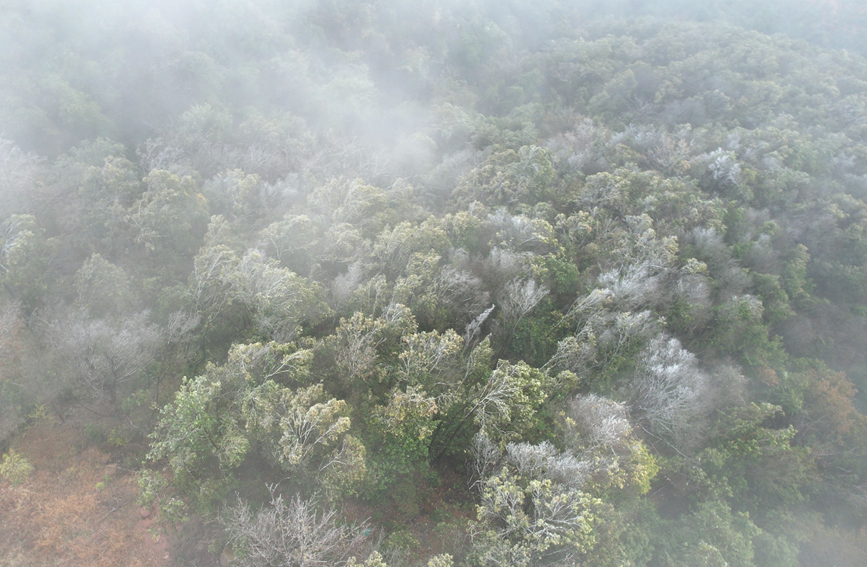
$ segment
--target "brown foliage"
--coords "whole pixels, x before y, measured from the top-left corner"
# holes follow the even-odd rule
[[[797,428],[804,434],[818,437],[819,443],[828,443],[842,446],[846,444],[846,438],[852,433],[855,426],[865,418],[858,413],[853,404],[856,391],[855,387],[843,372],[835,372],[817,364],[807,369],[804,373],[807,379],[807,386],[804,396],[804,413]]]
[[[73,566],[116,567],[120,565],[138,567],[168,565],[165,542],[155,542],[148,530],[151,520],[143,517],[136,505],[138,490],[134,475],[120,471],[116,466],[108,463],[109,455],[94,447],[81,450],[85,437],[73,428],[43,424],[30,430],[16,442],[16,450],[30,459],[36,470],[29,480],[16,488],[5,482],[0,482],[0,564],[12,566],[40,565],[62,567]]]

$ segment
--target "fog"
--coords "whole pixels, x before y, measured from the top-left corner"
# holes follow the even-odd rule
[[[867,564],[867,111],[867,9],[855,0],[682,1],[586,0],[222,0],[0,0],[0,510],[0,563],[66,565],[604,566],[859,566]]]

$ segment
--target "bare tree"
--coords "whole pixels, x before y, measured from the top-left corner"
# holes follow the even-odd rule
[[[539,286],[534,279],[521,280],[516,279],[507,284],[501,305],[503,316],[514,325],[515,325],[527,314],[547,295],[549,291],[545,285]]]
[[[586,299],[600,298],[600,304],[587,315],[583,324],[574,336],[565,338],[558,343],[558,350],[545,366],[549,369],[569,370],[583,379],[588,378],[593,372],[605,368],[636,345],[645,341],[656,332],[659,326],[659,320],[646,310],[638,313],[622,312],[606,308],[603,304],[607,290],[596,290]]]
[[[483,288],[482,280],[463,267],[455,267],[455,260],[461,264],[467,265],[470,260],[463,258],[466,254],[455,253],[456,258],[452,260],[452,264],[444,266],[434,278],[430,285],[431,291],[436,298],[438,304],[446,308],[451,312],[462,317],[472,316],[484,308],[489,302],[489,294]]]
[[[472,321],[465,328],[464,340],[465,348],[471,345],[480,334],[482,329],[481,327],[493,311],[497,305],[493,304],[482,312]]]
[[[274,259],[266,257],[257,249],[250,249],[241,257],[225,245],[205,246],[195,258],[193,276],[193,295],[195,299],[197,312],[205,318],[204,327],[235,302],[245,306],[258,330],[262,335],[278,341],[287,341],[293,338],[302,321],[316,318],[327,310],[327,306],[320,300],[321,292],[319,285],[298,275],[283,267]]]
[[[493,434],[497,437],[501,437],[503,427],[511,424],[515,407],[522,396],[524,384],[519,367],[501,360],[497,367],[491,374],[488,380],[477,389],[473,394],[474,405],[467,410],[467,416],[472,415],[479,425],[481,431],[486,434]]]
[[[340,524],[333,509],[318,512],[314,499],[304,500],[298,495],[286,502],[273,484],[269,489],[271,498],[269,505],[256,512],[252,511],[249,504],[239,498],[238,504],[227,511],[226,517],[221,521],[229,536],[229,542],[236,551],[235,564],[241,567],[264,567],[279,566],[308,567],[345,565],[353,551],[357,551],[365,538],[366,524]]]
[[[566,416],[569,420],[567,430],[568,437],[566,441],[572,448],[592,448],[604,446],[612,446],[620,442],[631,433],[632,427],[628,419],[626,405],[594,394],[590,394],[576,397],[567,404]]]
[[[359,262],[355,262],[349,266],[346,273],[338,275],[333,281],[331,285],[331,296],[333,300],[335,308],[343,307],[350,299],[354,291],[359,288],[365,275],[363,265]]]
[[[51,335],[58,351],[65,359],[78,382],[96,393],[107,397],[112,404],[116,402],[118,387],[139,377],[154,360],[163,338],[157,326],[149,323],[149,313],[145,311],[117,321],[102,319],[88,319],[78,312],[52,324]]]
[[[519,475],[527,478],[551,480],[562,485],[579,489],[599,465],[591,460],[585,458],[581,455],[574,455],[568,452],[560,452],[547,440],[538,445],[527,443],[511,443],[506,446],[506,461],[513,466]]]
[[[497,230],[496,239],[500,246],[515,252],[529,252],[539,254],[549,252],[552,248],[552,243],[556,241],[553,227],[545,219],[533,218],[522,215],[512,215],[505,209],[501,208],[489,216],[489,222],[492,228]]]
[[[483,482],[490,474],[501,458],[503,453],[497,445],[488,436],[481,432],[474,435],[470,449],[473,457],[472,466],[473,466],[472,477],[473,484],[477,484]]]
[[[548,295],[549,291],[545,285],[538,285],[534,279],[530,278],[525,279],[515,278],[506,285],[503,291],[500,303],[500,317],[496,324],[502,331],[503,335],[501,347],[503,353],[511,342],[521,320],[528,314]]]
[[[637,416],[653,433],[671,438],[677,444],[683,446],[695,441],[702,429],[703,419],[711,408],[712,399],[708,376],[698,366],[695,355],[681,348],[679,340],[661,334],[650,342],[640,356],[631,386],[630,405]]]

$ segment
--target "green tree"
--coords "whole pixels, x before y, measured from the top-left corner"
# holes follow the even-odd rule
[[[203,512],[213,511],[229,486],[236,482],[238,469],[253,451],[273,465],[297,475],[296,480],[317,479],[335,496],[352,492],[354,483],[362,482],[364,475],[364,448],[346,434],[350,427],[346,402],[326,396],[321,384],[310,384],[311,351],[296,348],[291,344],[257,344],[234,346],[225,365],[209,364],[202,375],[184,382],[172,401],[161,410],[161,416],[153,433],[148,460],[158,468],[156,472],[145,472],[142,483],[145,496],[152,499],[168,489],[167,503],[180,502],[179,498],[190,498],[192,506]],[[170,470],[170,483],[158,470]]]
[[[14,299],[21,301],[31,309],[35,308],[48,287],[47,268],[52,255],[52,242],[45,238],[44,230],[40,228],[32,215],[12,215],[0,224],[0,279],[8,294]]]

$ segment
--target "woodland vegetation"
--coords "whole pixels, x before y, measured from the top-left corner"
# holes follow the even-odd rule
[[[2,0],[0,14],[0,509],[7,534],[19,513],[62,525],[61,513],[32,499],[49,485],[32,439],[81,431],[81,445],[67,448],[84,461],[102,451],[125,479],[135,478],[142,514],[155,514],[177,565],[530,566],[772,566],[867,565],[867,64],[860,4],[767,2],[759,12],[749,2],[648,4],[637,19],[634,4],[580,2],[340,0],[179,2],[164,0]],[[89,540],[123,501],[114,483],[81,464],[77,474],[101,491],[86,502],[94,521],[45,535],[2,559],[21,566],[32,556],[49,565],[83,564],[64,545],[81,532]]]

